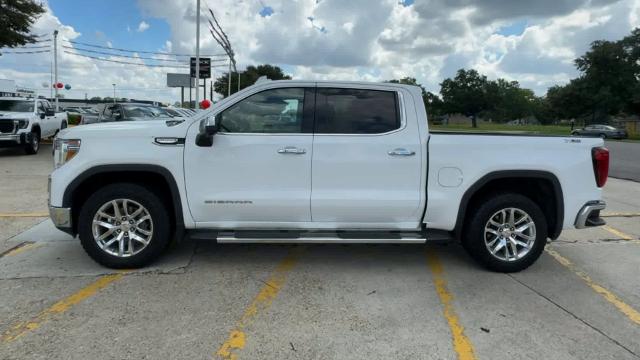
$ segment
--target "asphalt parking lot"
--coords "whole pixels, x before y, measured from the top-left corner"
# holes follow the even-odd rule
[[[640,359],[640,183],[610,178],[605,190],[608,226],[594,229],[565,231],[559,240],[549,245],[540,260],[525,272],[508,275],[488,272],[476,266],[457,244],[400,245],[220,245],[204,241],[186,241],[172,248],[160,261],[147,269],[115,272],[93,263],[75,240],[53,228],[46,216],[46,179],[52,167],[50,145],[45,145],[37,156],[23,156],[19,150],[0,150],[0,355],[0,359],[290,359]]]

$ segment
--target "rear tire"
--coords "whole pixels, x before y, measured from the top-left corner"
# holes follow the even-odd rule
[[[78,232],[81,243],[88,255],[97,262],[109,268],[137,268],[142,267],[157,259],[166,247],[170,240],[171,231],[169,214],[165,203],[154,193],[139,185],[130,183],[115,183],[100,189],[90,196],[82,206],[78,221]]]
[[[31,155],[37,154],[38,151],[40,146],[40,136],[38,132],[32,131],[31,133],[30,140],[25,144],[25,148],[24,149],[26,154]]]
[[[544,214],[537,204],[527,197],[514,193],[499,193],[490,195],[483,200],[470,212],[471,216],[465,227],[462,240],[465,249],[473,259],[486,268],[493,271],[508,273],[524,270],[534,263],[540,256],[546,244],[547,238],[547,222]]]

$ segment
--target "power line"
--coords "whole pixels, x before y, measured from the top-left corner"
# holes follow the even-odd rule
[[[64,40],[72,44],[105,49],[116,51],[128,52],[150,54],[161,55],[184,56],[190,57],[195,56],[192,54],[184,54],[174,53],[156,52],[148,51],[134,50],[119,48],[115,48],[87,43],[70,40]],[[200,55],[206,57],[226,57],[226,54],[211,54],[207,55]]]
[[[68,49],[79,51],[84,51],[86,52],[112,56],[117,57],[121,57],[137,59],[153,60],[157,61],[172,62],[181,63],[179,64],[188,65],[184,60],[170,59],[164,59],[149,57],[142,57],[129,55],[125,55],[117,54],[106,52],[87,49],[73,47],[71,46],[62,45],[63,48]]]
[[[185,61],[187,60],[169,59],[165,59],[153,57],[146,57],[118,54],[113,53],[81,48],[64,45],[62,45],[63,48],[77,51],[81,51],[98,54],[114,56],[115,57],[122,57],[136,59],[141,59],[159,61],[170,62],[174,62],[179,63],[185,65],[189,65]],[[218,60],[214,59],[213,61],[227,61],[223,59],[222,60]]]
[[[150,64],[130,62],[103,58],[79,53],[73,52],[66,50],[64,50],[65,53],[78,56],[89,58],[96,60],[115,63],[131,65],[150,67],[165,68],[191,68],[188,66],[170,65],[154,64]],[[226,67],[226,65],[212,65],[212,67]]]
[[[11,47],[4,47],[2,48],[14,49],[18,49],[16,50],[23,49],[31,49],[46,48],[50,48],[50,45],[43,45],[41,46],[29,46]]]
[[[38,51],[1,51],[0,54],[29,54],[48,53],[52,51],[50,50],[40,50]]]
[[[104,61],[123,64],[132,65],[151,67],[166,68],[189,68],[189,66],[171,65],[149,64],[130,62],[123,61],[103,58],[95,56],[88,55],[64,50],[65,53],[78,56],[94,59],[95,60]]]

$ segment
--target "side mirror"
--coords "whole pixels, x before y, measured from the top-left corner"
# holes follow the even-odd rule
[[[114,112],[113,115],[114,119],[118,121],[123,119],[122,113],[118,112]]]
[[[213,144],[213,137],[218,131],[218,126],[215,118],[209,117],[201,120],[200,125],[199,132],[196,138],[196,145],[203,147],[211,147]]]
[[[55,116],[55,110],[50,108],[46,108],[48,109],[45,109],[44,115],[47,116]]]

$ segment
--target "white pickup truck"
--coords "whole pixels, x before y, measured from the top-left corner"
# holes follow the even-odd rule
[[[22,146],[27,154],[36,154],[40,148],[40,139],[54,136],[62,129],[67,127],[67,112],[55,112],[54,108],[46,99],[36,98],[8,97],[0,97],[0,147]]]
[[[157,257],[172,239],[181,239],[186,231],[194,238],[208,238],[227,243],[286,242],[360,243],[419,243],[457,237],[473,258],[491,270],[506,272],[519,271],[531,265],[542,253],[548,238],[557,239],[562,229],[602,225],[602,188],[607,179],[609,154],[598,138],[523,136],[495,134],[430,133],[420,88],[398,84],[347,82],[266,81],[249,87],[190,119],[178,121],[156,120],[94,124],[61,131],[55,143],[55,169],[50,178],[50,215],[57,228],[79,237],[83,247],[95,261],[112,268],[142,267]]]

